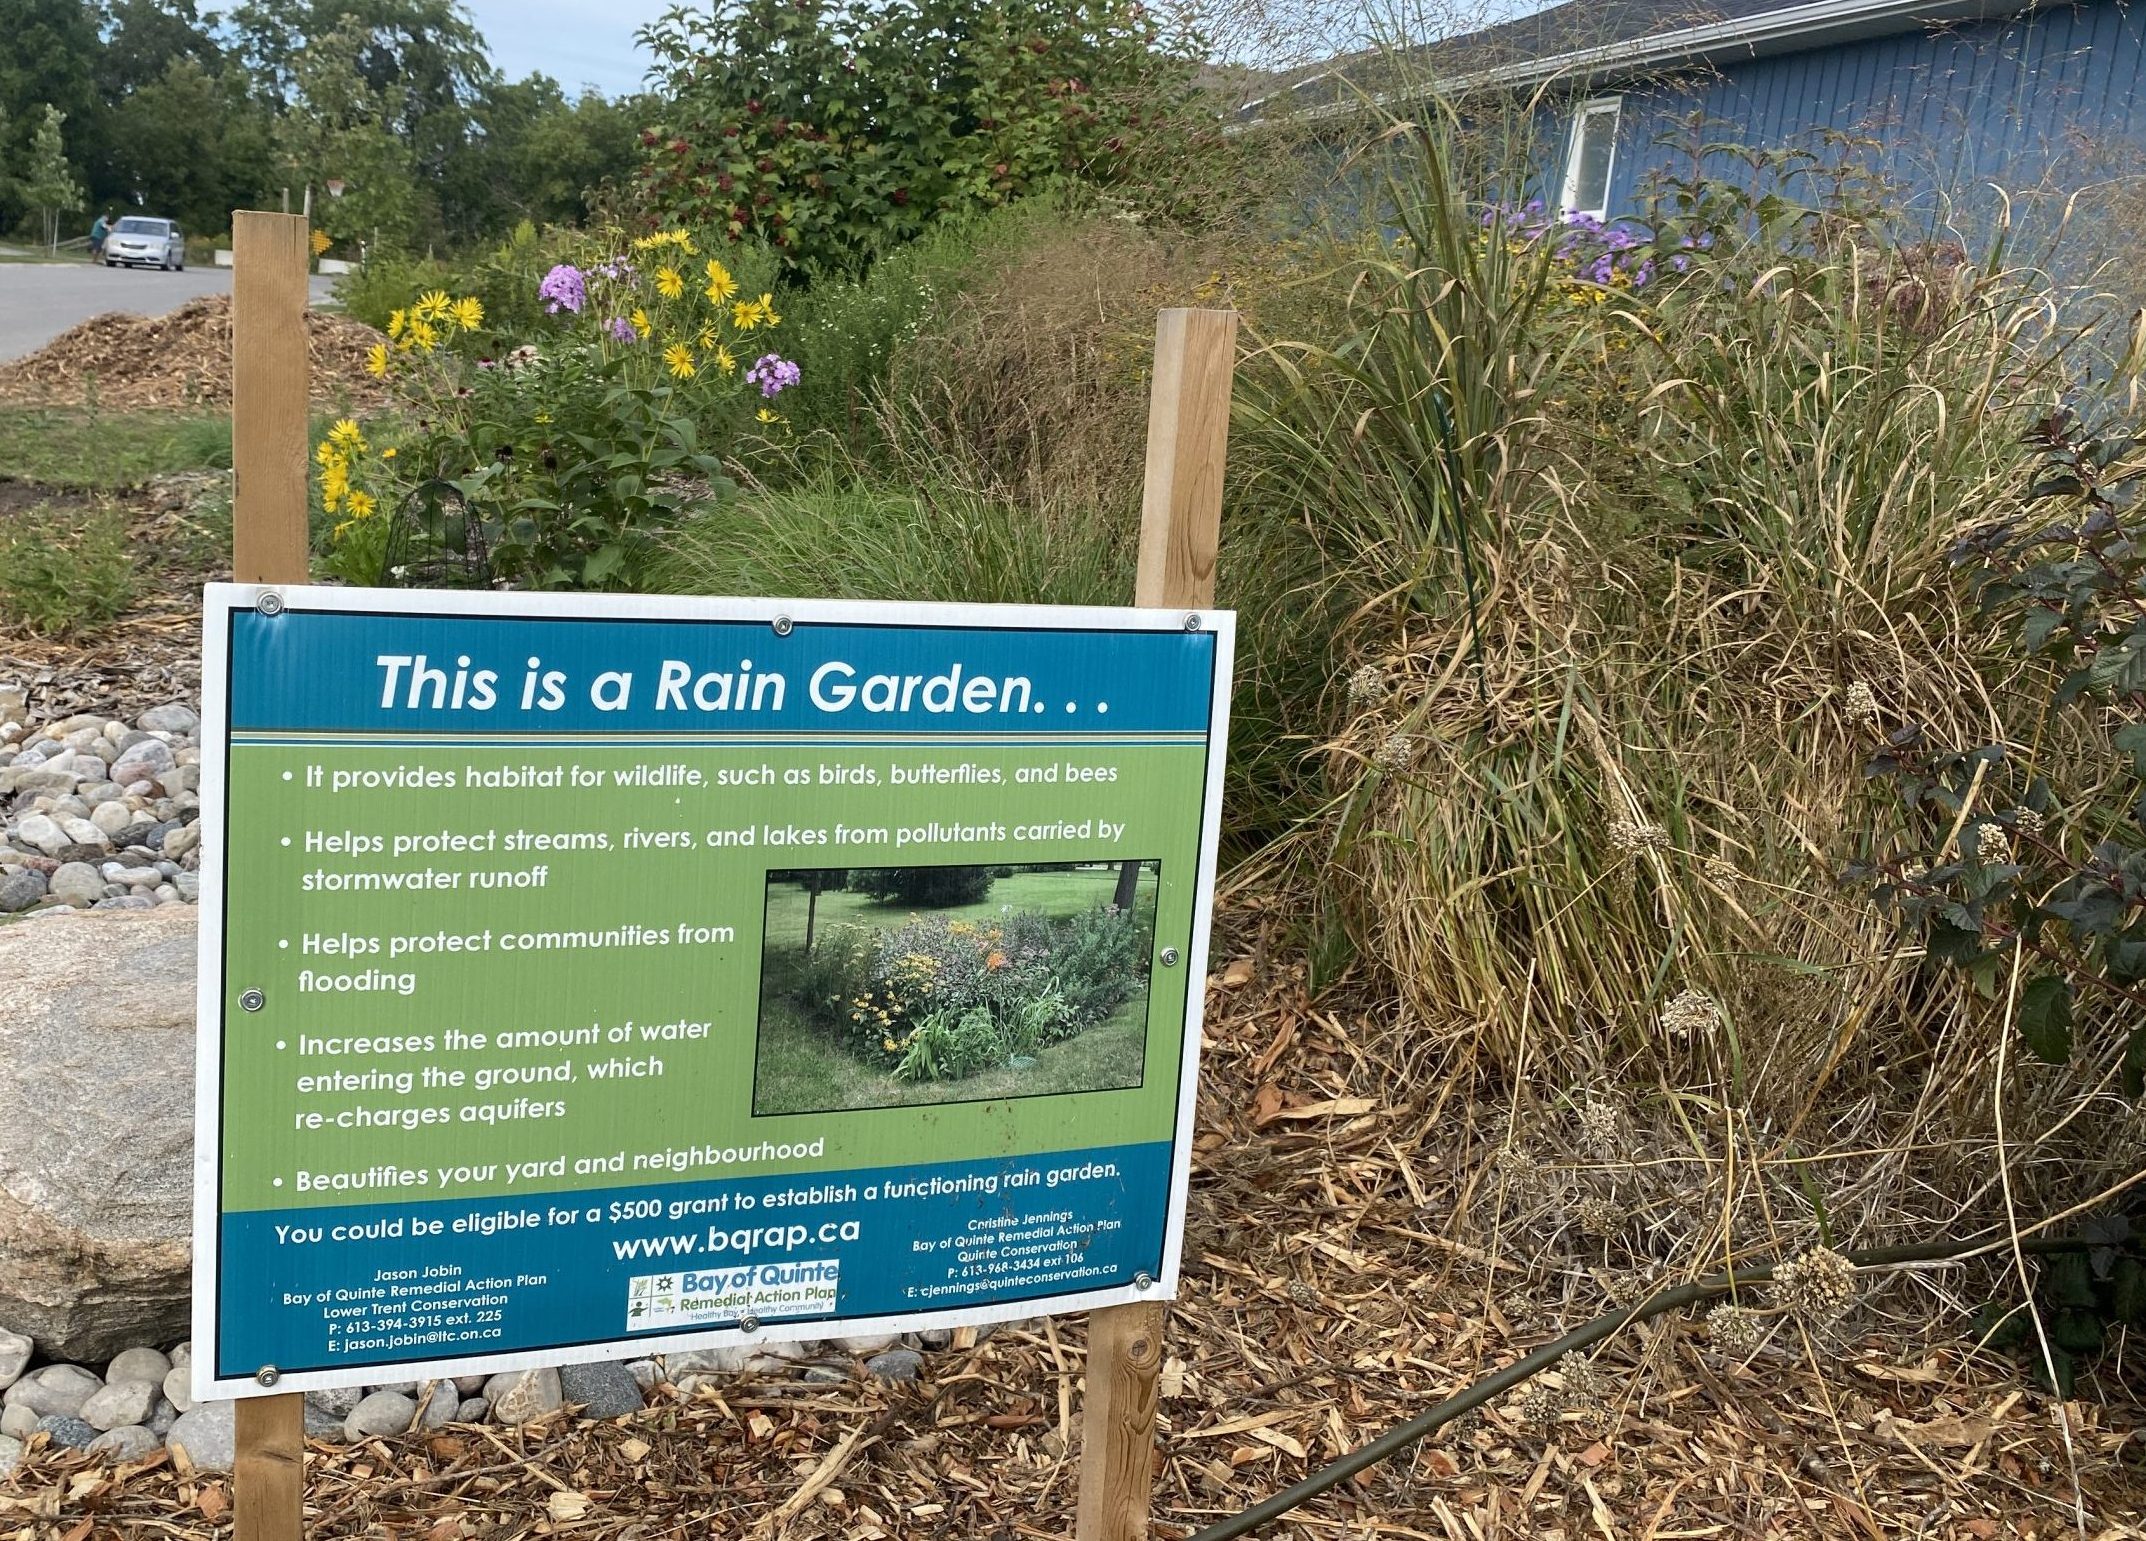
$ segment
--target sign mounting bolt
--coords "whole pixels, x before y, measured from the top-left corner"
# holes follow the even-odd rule
[[[261,990],[254,988],[243,991],[238,999],[242,1009],[250,1013],[262,1010],[265,1005],[265,995]]]
[[[772,630],[778,636],[786,637],[791,634],[794,624],[791,618],[786,615],[779,615],[772,620]]]
[[[1160,954],[1160,961],[1166,967],[1173,967],[1177,965],[1180,957],[1179,950],[1174,947],[1165,947]]]
[[[1201,630],[1202,622],[1200,615],[1196,613],[1188,613],[1185,617],[1183,623],[1183,630],[1189,633],[1194,633]]]
[[[1133,1280],[1134,1287],[1139,1290],[1146,1290],[1152,1288],[1156,1282],[1152,1274],[1144,1270],[1137,1273]]]
[[[270,590],[258,595],[256,602],[257,612],[265,617],[274,617],[280,615],[286,608],[284,599],[278,591]]]
[[[281,1376],[280,1370],[273,1365],[264,1365],[256,1372],[255,1379],[258,1384],[263,1387],[273,1387],[279,1383]]]
[[[760,1328],[760,1321],[756,1316],[748,1315],[740,1318],[738,1325],[740,1331],[748,1334],[757,1332]]]

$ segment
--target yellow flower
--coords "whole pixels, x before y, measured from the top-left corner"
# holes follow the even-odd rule
[[[737,301],[732,306],[733,325],[740,331],[751,331],[757,327],[761,318],[757,301]]]
[[[475,296],[468,296],[454,301],[449,312],[454,323],[461,331],[472,332],[483,324],[484,312],[481,302]]]
[[[331,427],[328,434],[328,442],[347,452],[362,453],[366,447],[358,424],[352,418],[344,418],[336,421]]]
[[[366,370],[375,377],[384,377],[388,370],[389,358],[388,351],[385,345],[376,343],[369,348],[366,359]]]
[[[353,489],[347,495],[347,509],[353,519],[362,519],[370,517],[375,511],[376,505],[372,496],[361,490]]]
[[[390,338],[399,338],[405,329],[406,321],[406,312],[401,309],[393,309],[390,315],[387,327],[387,333]]]
[[[533,420],[538,424],[550,424],[553,420],[552,414],[547,411],[540,411],[534,414]]]
[[[445,316],[451,308],[451,301],[445,291],[436,289],[422,294],[416,303],[415,310],[419,316],[435,319]]]
[[[704,293],[711,304],[720,305],[737,292],[736,282],[725,266],[718,260],[710,258],[704,267],[707,279]]]
[[[714,348],[713,361],[720,370],[726,374],[736,371],[736,362],[735,358],[726,347],[719,344]]]
[[[767,326],[772,327],[779,325],[782,319],[773,306],[771,294],[763,292],[757,303],[760,318]]]
[[[434,350],[438,342],[438,334],[431,322],[422,318],[412,318],[409,328],[408,342],[420,350],[428,353]]]
[[[323,468],[344,464],[345,456],[330,440],[324,440],[316,447],[316,460]]]
[[[322,230],[314,229],[309,236],[309,243],[315,256],[326,254],[332,244],[331,238]]]
[[[756,420],[763,424],[773,424],[785,420],[769,409],[762,407],[756,414]]]
[[[397,453],[396,447],[387,447],[380,452],[383,459],[391,459],[395,457]]]
[[[669,372],[675,377],[681,379],[691,378],[697,371],[691,351],[684,343],[673,343],[664,350],[664,360]]]
[[[658,268],[655,277],[656,287],[664,299],[677,299],[682,295],[684,285],[681,274],[673,267],[666,265]]]
[[[637,308],[631,314],[630,321],[637,335],[644,340],[651,335],[652,325],[644,308]]]
[[[895,1051],[897,1046],[894,1040],[890,1037],[883,1037],[882,1042],[883,1051],[891,1053]]]
[[[347,467],[339,462],[324,469],[321,481],[323,505],[327,511],[333,512],[337,510],[350,490]]]

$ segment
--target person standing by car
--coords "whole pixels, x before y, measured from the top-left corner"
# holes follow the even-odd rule
[[[90,228],[89,237],[89,257],[94,262],[102,259],[110,224],[105,214],[100,212]]]

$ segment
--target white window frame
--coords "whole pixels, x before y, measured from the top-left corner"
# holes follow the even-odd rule
[[[1584,214],[1599,220],[1606,218],[1610,188],[1614,182],[1617,135],[1621,126],[1621,94],[1592,98],[1583,103],[1574,115],[1569,133],[1565,167],[1561,188],[1560,203],[1565,215]],[[1582,165],[1582,149],[1588,124],[1593,118],[1606,116],[1609,120],[1610,148],[1603,184],[1603,202],[1597,207],[1583,207],[1577,203]]]

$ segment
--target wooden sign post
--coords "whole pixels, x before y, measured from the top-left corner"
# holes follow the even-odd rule
[[[1145,607],[1209,608],[1213,601],[1238,316],[1230,311],[1170,309],[1159,314],[1152,387],[1135,604]],[[1142,1302],[1106,1308],[1090,1314],[1083,1441],[1077,1511],[1077,1541],[1143,1541],[1148,1528],[1158,1376],[1163,1356],[1165,1306]]]
[[[309,368],[305,314],[308,292],[308,222],[300,215],[239,211],[233,214],[232,401],[234,496],[234,576],[237,581],[293,585],[308,582],[308,457]],[[239,1399],[235,1407],[234,1517],[237,1541],[300,1541],[303,1528],[303,1398],[298,1394]]]

